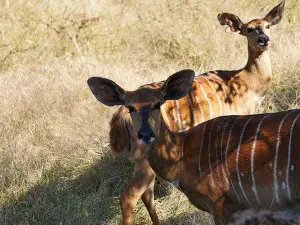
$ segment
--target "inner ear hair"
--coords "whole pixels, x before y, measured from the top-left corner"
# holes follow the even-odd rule
[[[280,4],[275,7],[266,15],[264,19],[268,22],[271,24],[269,25],[275,25],[279,23],[281,21],[285,5],[285,0],[283,0]]]
[[[242,35],[242,29],[244,24],[243,23],[238,16],[235,15],[230,13],[219,13],[217,17],[221,25],[225,25],[229,26],[230,30],[233,32],[240,32]]]
[[[121,87],[111,80],[106,78],[98,77],[90,77],[87,82],[90,89],[98,101],[108,106],[121,105],[125,104],[126,92],[125,90],[121,88]]]

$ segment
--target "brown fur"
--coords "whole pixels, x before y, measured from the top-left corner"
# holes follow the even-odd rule
[[[110,127],[109,136],[111,149],[114,153],[118,154],[124,151],[125,150],[130,151],[130,146],[131,148],[130,141],[130,133],[132,129],[132,123],[130,115],[128,114],[128,110],[126,107],[122,106],[114,113],[110,122]]]

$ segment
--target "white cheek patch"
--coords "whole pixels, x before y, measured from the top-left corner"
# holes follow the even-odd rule
[[[151,137],[151,139],[149,141],[150,144],[153,144],[155,140],[155,137]]]

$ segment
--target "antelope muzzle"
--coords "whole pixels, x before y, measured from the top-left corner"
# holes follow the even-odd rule
[[[140,130],[138,132],[138,138],[142,143],[147,144],[152,144],[155,140],[155,135],[153,131],[150,126],[149,122],[148,121],[149,115],[149,111],[145,110],[146,111],[139,111],[139,116],[142,123]]]

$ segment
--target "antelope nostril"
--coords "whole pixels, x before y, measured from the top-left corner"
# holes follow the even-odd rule
[[[269,37],[265,36],[267,37],[262,37],[258,38],[258,44],[263,46],[267,46],[268,45],[270,41]]]
[[[149,144],[153,143],[153,142],[155,139],[155,135],[152,131],[148,133],[146,133],[139,131],[138,134],[138,139],[144,143]]]

